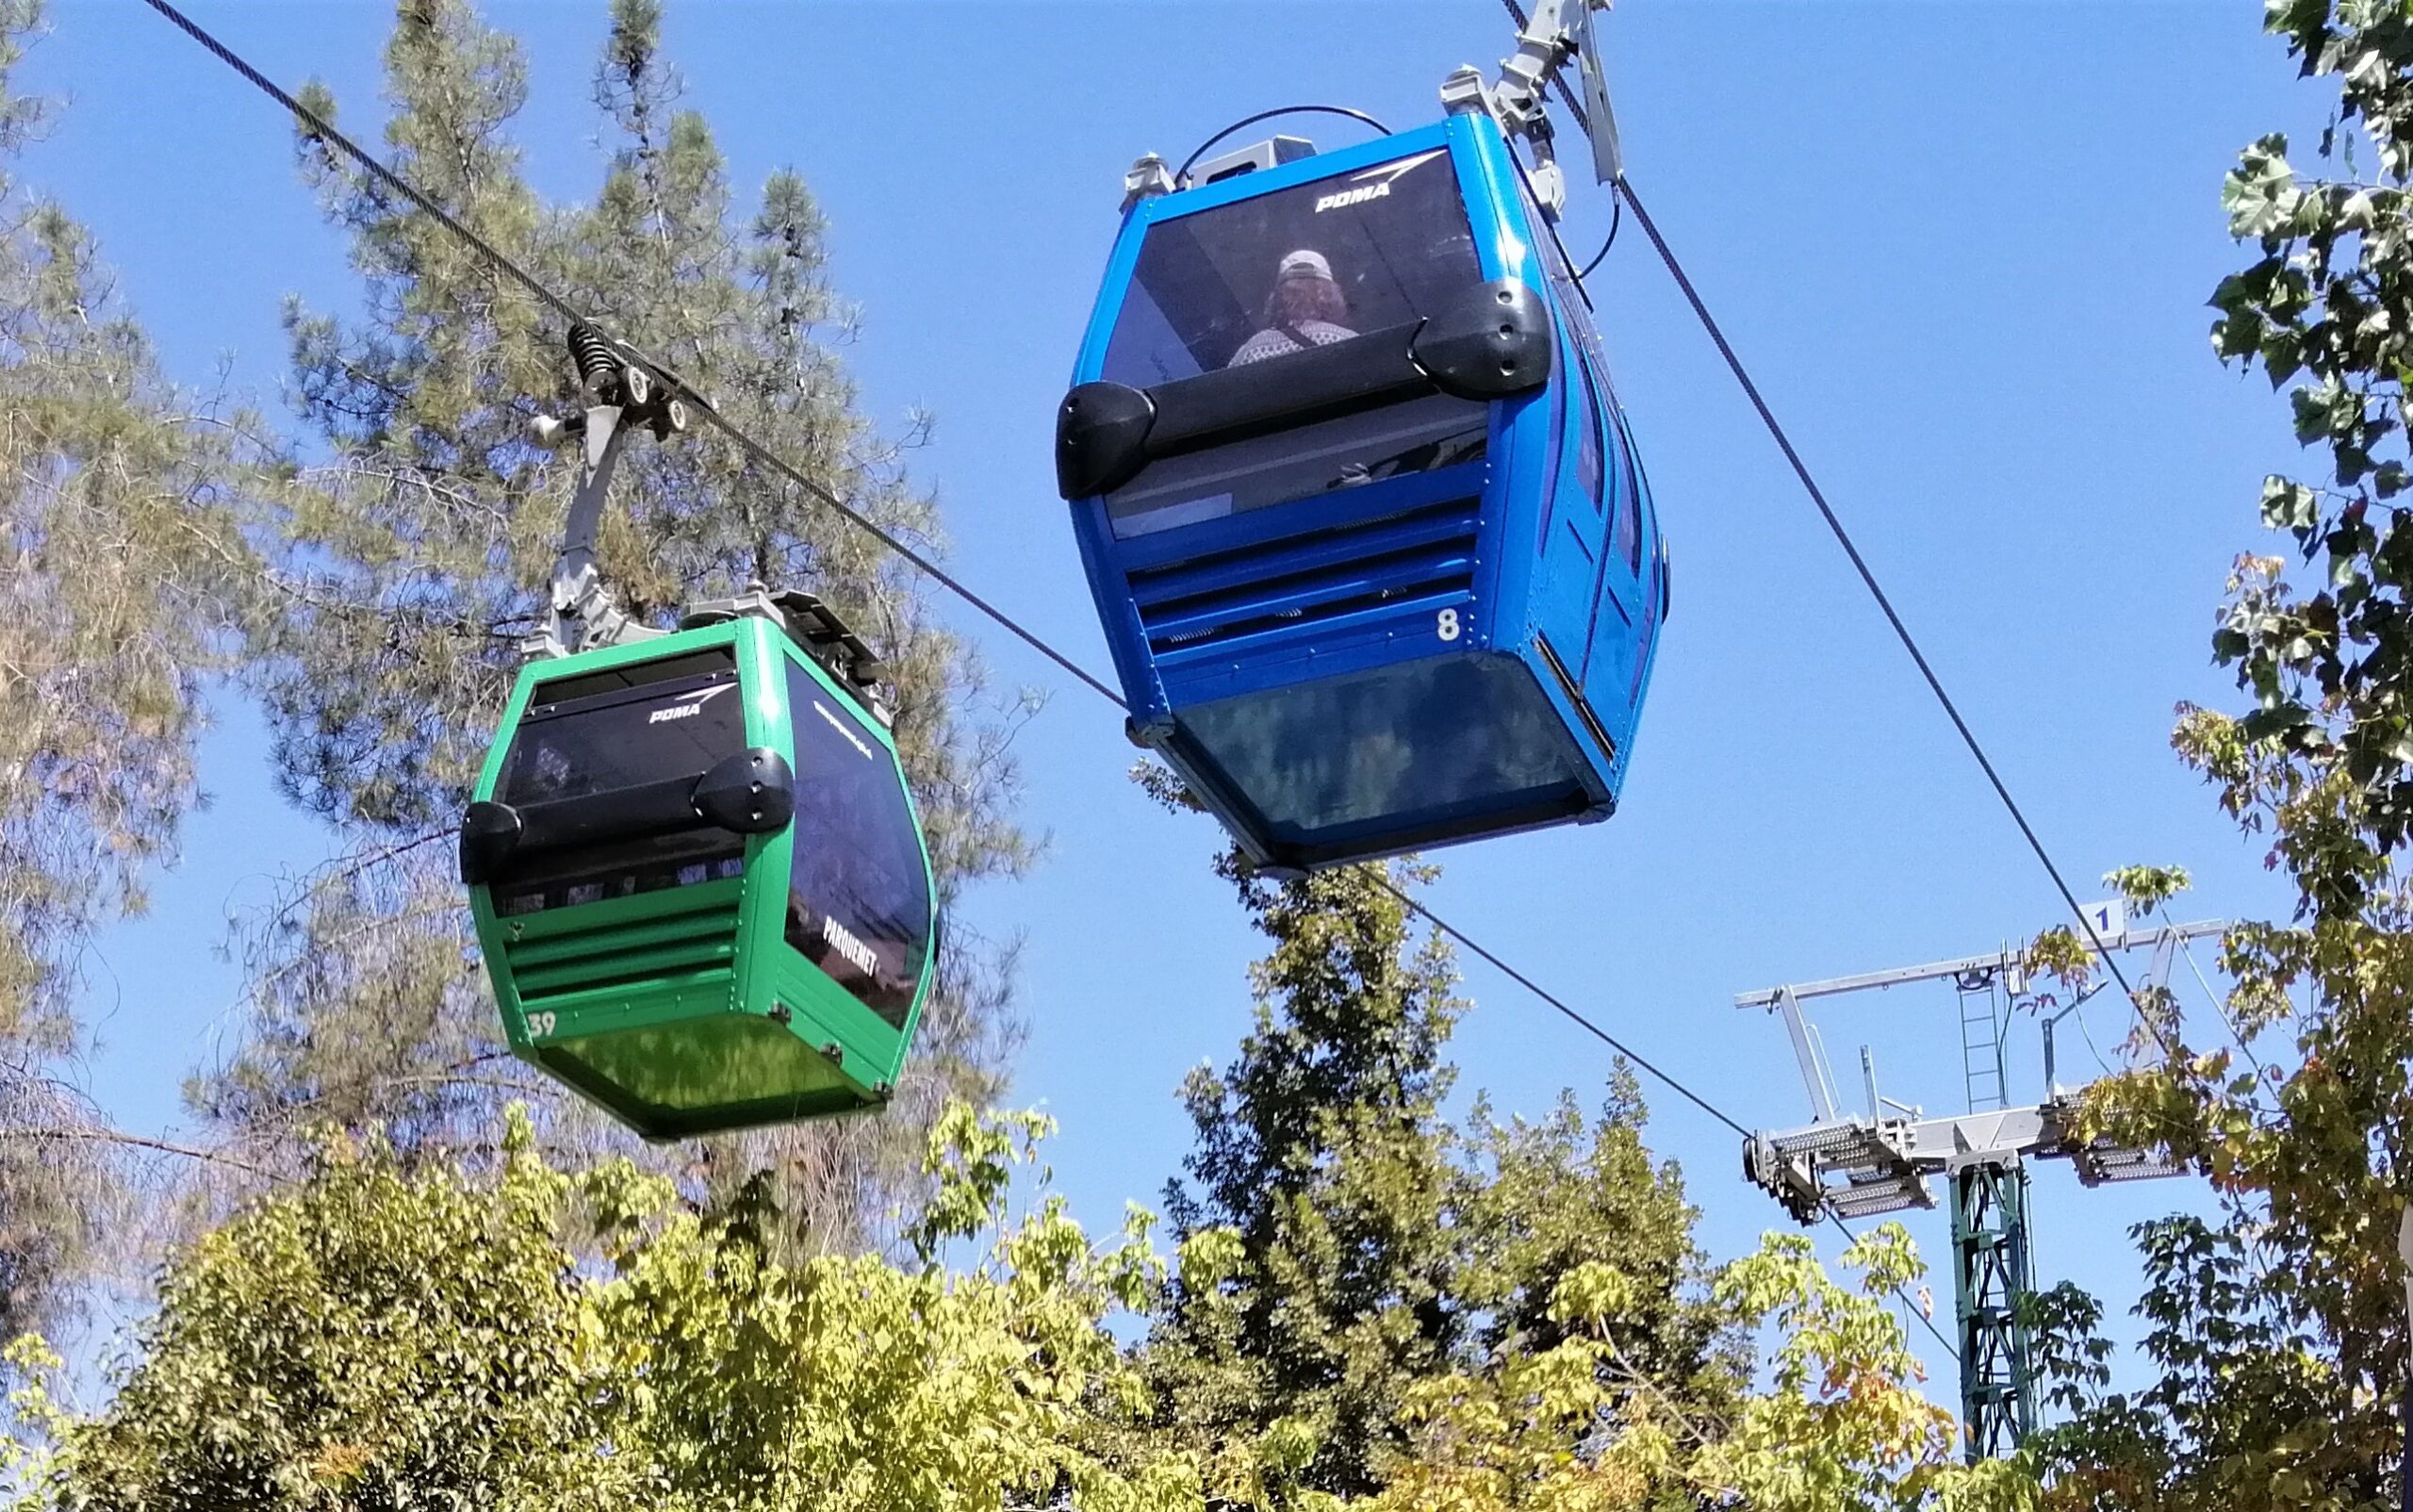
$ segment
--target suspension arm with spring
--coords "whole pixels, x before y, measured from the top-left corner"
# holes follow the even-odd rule
[[[596,554],[609,487],[622,448],[633,425],[646,425],[660,441],[687,429],[689,402],[700,403],[685,386],[583,320],[571,326],[567,341],[577,368],[583,409],[566,417],[539,416],[531,428],[535,441],[550,450],[576,436],[581,440],[580,469],[550,584],[549,616],[543,627],[522,642],[522,652],[532,658],[563,656],[597,647],[647,639],[663,633],[632,620],[603,580]]]

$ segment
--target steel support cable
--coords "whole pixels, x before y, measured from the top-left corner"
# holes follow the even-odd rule
[[[2134,987],[2088,916],[2069,884],[1825,495],[1627,178],[1620,178],[1615,187],[1652,245],[1863,584],[2073,916],[2088,941],[2129,999],[2137,1014],[2175,1063],[2179,1052],[2143,1004],[2137,1003]]]
[[[574,322],[585,320],[585,315],[390,169],[165,0],[145,0],[146,4],[287,110],[304,126],[431,217],[543,304]],[[918,570],[951,592],[1083,684],[1121,708],[1127,707],[1123,698],[1108,684],[983,598],[965,583],[776,454],[710,405],[699,403],[697,407],[752,459],[780,474],[879,541]],[[1693,1090],[1620,1042],[1422,904],[1402,893],[1385,878],[1385,885],[1425,920],[1734,1131],[1749,1138],[1750,1131]],[[1582,109],[1560,84],[1560,91],[1570,113],[1588,130]],[[1634,207],[1655,244],[1666,257],[1666,249],[1636,202]],[[1922,1321],[1949,1353],[1953,1348],[1922,1310]],[[1847,1236],[1858,1237],[1831,1211],[1828,1217]],[[1670,268],[1682,282],[1683,273],[1669,256]],[[1512,14],[1518,14],[1515,0],[1506,0]],[[1695,306],[1708,320],[1696,296]]]
[[[315,135],[335,147],[476,251],[497,271],[511,279],[544,305],[572,321],[585,321],[585,315],[327,122],[165,0],[145,0],[146,4],[287,110]],[[789,479],[1075,679],[1121,709],[1128,706],[1114,689],[980,596],[968,585],[773,452],[706,403],[695,406],[753,460]],[[1749,1138],[1751,1132],[1692,1089],[1626,1045],[1421,903],[1400,891],[1386,876],[1383,884],[1422,918],[1736,1133]],[[1915,1309],[1929,1333],[1957,1363],[1959,1354],[1922,1309]],[[1859,1237],[1831,1211],[1828,1218],[1848,1238]],[[1581,108],[1569,96],[1566,104],[1582,123]]]
[[[1706,1113],[1748,1140],[1754,1133],[1605,1030],[1543,986],[1447,922],[1385,876],[1381,884],[1406,908],[1582,1028],[1683,1095]]]
[[[2148,1029],[2174,1068],[2179,1060],[2179,1046],[2138,996],[2123,967],[2107,945],[2050,855],[1816,482],[1626,177],[1614,185],[1657,253],[1863,583],[2093,949],[2127,998],[2139,1022]],[[1929,1320],[1929,1331],[1942,1337]]]
[[[2174,1060],[2176,1052],[2135,998],[2134,989],[2103,942],[1894,608],[1682,268],[1622,174],[1613,186],[1613,210],[1630,204],[1642,226],[1836,537],[2051,879],[2065,902],[2143,1021]],[[1552,72],[1548,83],[1563,107],[1588,140],[1591,126],[1586,110],[1559,73]],[[1518,0],[1501,0],[1520,36],[1530,24]],[[1922,1323],[1958,1361],[1958,1353],[1921,1308]],[[1827,1216],[1847,1236],[1858,1237],[1831,1209]],[[1622,221],[1617,215],[1600,256],[1604,256]]]
[[[529,273],[238,56],[164,0],[144,1],[292,113],[298,120],[438,222],[546,305],[572,320],[584,321],[586,316]],[[897,553],[914,567],[1116,706],[1127,707],[1118,692],[942,569],[795,469],[728,419],[705,406],[704,413],[753,458],[787,476]],[[1699,1093],[1615,1038],[1527,976],[1386,879],[1383,884],[1419,915],[1735,1132],[1748,1136],[1752,1132]]]
[[[1616,199],[1630,207],[1833,534],[2045,871],[2088,940],[2127,996],[2139,1019],[2151,1031],[2168,1058],[2175,1063],[2178,1049],[2136,997],[2134,988],[2087,916],[2074,894],[1846,530],[1633,189],[1629,178],[1621,175],[1612,187]],[[1549,79],[1565,109],[1588,140],[1590,129],[1587,114],[1559,74],[1553,72]],[[1518,0],[1502,0],[1521,35],[1529,22]]]
[[[1634,211],[1636,219],[1866,587],[2084,933],[2166,1055],[2175,1061],[2178,1050],[2135,996],[2134,988],[2093,925],[2063,877],[1829,502],[1627,179],[1622,174],[1612,187],[1617,197]],[[1564,108],[1588,139],[1590,126],[1586,112],[1558,73],[1549,78]],[[1529,23],[1519,0],[1501,0],[1521,35]]]
[[[165,0],[144,2],[248,81],[281,105],[303,124],[434,219],[543,304],[573,321],[583,321],[585,315],[287,92]],[[1119,707],[1128,707],[1112,688],[924,556],[775,454],[709,405],[697,407],[753,459],[790,479],[1085,685]],[[1400,891],[1386,876],[1383,883],[1420,916],[1735,1132],[1748,1138],[1751,1132],[1692,1089],[1626,1045],[1421,903]],[[1957,1361],[1957,1353],[1922,1310],[1921,1320]],[[1856,1239],[1840,1218],[1829,1214],[1839,1229]]]
[[[1936,1324],[1928,1307],[1913,1301],[1900,1285],[1890,1288],[1892,1294],[1912,1313],[1944,1351],[1946,1357],[1957,1370],[1962,1359],[1958,1347]],[[1825,1214],[1830,1223],[1851,1241],[1856,1244],[1862,1236],[1830,1208],[1827,1208]]]

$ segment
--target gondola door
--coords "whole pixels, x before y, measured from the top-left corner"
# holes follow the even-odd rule
[[[1584,681],[1593,628],[1599,612],[1601,566],[1612,547],[1608,509],[1611,448],[1600,402],[1601,383],[1579,340],[1564,338],[1564,431],[1558,485],[1550,514],[1543,556],[1544,592],[1550,597],[1546,623],[1568,627],[1551,637],[1553,651],[1578,686]]]

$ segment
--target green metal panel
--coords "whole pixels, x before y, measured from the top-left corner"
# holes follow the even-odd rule
[[[485,886],[470,888],[472,917],[513,1052],[544,1070],[651,1140],[844,1112],[884,1102],[896,1081],[936,969],[937,898],[916,814],[913,838],[930,907],[932,937],[900,1027],[867,1008],[788,943],[784,931],[794,848],[790,829],[746,839],[742,875],[501,918]],[[796,759],[786,670],[800,667],[843,710],[858,708],[847,693],[766,619],[741,619],[523,667],[475,790],[478,800],[492,800],[502,777],[510,744],[541,684],[723,646],[735,653],[746,742]],[[868,718],[859,724],[904,786],[892,737]]]

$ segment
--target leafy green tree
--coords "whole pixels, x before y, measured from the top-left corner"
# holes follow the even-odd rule
[[[44,1487],[59,1505],[99,1512],[473,1506],[499,1510],[640,1505],[668,1512],[957,1512],[1049,1504],[1118,1512],[1198,1506],[1196,1470],[1180,1455],[1157,1453],[1116,1468],[1080,1450],[1091,1418],[1130,1419],[1141,1391],[1104,1320],[1155,1282],[1141,1225],[1102,1250],[1047,1196],[1017,1219],[1005,1210],[1013,1166],[1028,1159],[1046,1125],[1033,1116],[982,1121],[960,1107],[938,1119],[926,1164],[937,1196],[912,1236],[926,1257],[901,1265],[872,1255],[777,1261],[756,1212],[701,1217],[678,1201],[668,1183],[619,1159],[566,1176],[545,1163],[526,1119],[511,1114],[499,1170],[481,1177],[436,1159],[402,1165],[389,1147],[338,1138],[321,1146],[306,1179],[264,1199],[173,1259],[133,1364],[105,1415],[66,1429]],[[562,1237],[572,1222],[603,1234],[603,1262],[582,1262]],[[927,1256],[971,1240],[983,1251],[970,1270],[949,1273]]]
[[[173,854],[180,820],[197,801],[192,744],[205,718],[204,680],[224,664],[248,555],[225,490],[244,419],[163,381],[140,327],[121,304],[89,235],[58,206],[0,176],[0,1331],[11,1333],[47,1315],[112,1224],[126,1150],[70,1077],[70,1057],[87,1043],[73,1011],[81,956],[98,924],[143,909],[146,871]],[[12,156],[48,112],[7,82],[41,14],[37,0],[0,2],[0,155]]]
[[[2039,1484],[2027,1467],[2013,1461],[1959,1462],[1953,1415],[1922,1395],[1920,1369],[1887,1297],[1924,1274],[1903,1229],[1890,1224],[1855,1242],[1842,1261],[1861,1275],[1857,1290],[1829,1278],[1802,1235],[1769,1236],[1759,1250],[1718,1272],[1714,1294],[1725,1315],[1771,1336],[1765,1390],[1728,1393],[1717,1403],[1668,1390],[1623,1344],[1651,1290],[1607,1262],[1586,1261],[1561,1275],[1550,1301],[1554,1338],[1495,1353],[1461,1372],[1418,1383],[1409,1395],[1412,1448],[1370,1506],[1390,1512],[1638,1512],[1657,1508],[1748,1507],[1757,1512],[1869,1512],[1932,1507],[1955,1512],[2026,1512],[2038,1504]]]
[[[1445,944],[1415,941],[1387,867],[1352,868],[1272,883],[1228,852],[1219,865],[1274,947],[1253,970],[1257,1022],[1227,1072],[1195,1071],[1182,1090],[1198,1139],[1167,1199],[1174,1231],[1188,1245],[1168,1312],[1151,1341],[1147,1362],[1174,1422],[1211,1449],[1223,1494],[1253,1499],[1290,1485],[1344,1495],[1377,1486],[1376,1457],[1396,1441],[1408,1383],[1443,1372],[1466,1327],[1446,1290],[1456,1258],[1445,1220],[1454,1184],[1438,1106],[1452,1076],[1438,1054],[1460,1006]]]
[[[63,1464],[71,1504],[107,1508],[468,1505],[546,1508],[635,1492],[629,1458],[598,1452],[610,1430],[609,1361],[582,1323],[575,1265],[552,1235],[567,1184],[531,1154],[523,1127],[498,1180],[481,1187],[442,1167],[405,1173],[382,1146],[330,1142],[304,1182],[207,1235],[168,1268],[154,1316],[140,1328],[141,1363],[120,1384],[105,1417],[71,1438]]]
[[[385,1124],[403,1150],[468,1148],[504,1098],[533,1098],[547,1141],[583,1149],[608,1138],[582,1107],[510,1069],[468,937],[447,844],[517,660],[515,646],[541,614],[573,468],[530,443],[527,422],[571,393],[560,322],[445,230],[307,136],[299,156],[332,222],[349,235],[366,298],[355,317],[291,307],[292,393],[308,440],[256,485],[274,616],[253,640],[251,678],[274,718],[279,781],[293,798],[339,826],[355,846],[251,936],[256,986],[250,1037],[191,1089],[197,1108],[264,1152],[316,1117]],[[918,540],[936,535],[937,507],[904,473],[905,441],[883,439],[863,418],[836,353],[854,319],[826,279],[823,221],[801,179],[782,171],[742,208],[703,119],[676,107],[679,79],[659,52],[657,0],[616,0],[594,84],[612,160],[592,204],[547,205],[529,189],[510,129],[527,91],[520,48],[459,0],[402,0],[386,57],[390,162],[449,212],[708,395],[721,411],[864,515]],[[707,432],[632,449],[601,545],[603,567],[635,613],[659,624],[690,598],[733,593],[754,579],[812,588],[842,609],[882,651],[896,678],[899,737],[947,900],[969,880],[1018,869],[1027,851],[1008,813],[1015,787],[1008,720],[989,706],[980,664],[935,619],[915,583],[828,507]],[[726,1139],[700,1147],[685,1174],[725,1196],[761,1169],[777,1171],[795,1236],[810,1246],[875,1241],[891,1199],[917,1184],[919,1142],[946,1096],[992,1093],[1012,1036],[1000,955],[952,930],[913,1072],[887,1118]]]
[[[2149,1323],[2142,1349],[2156,1377],[2135,1392],[2109,1392],[2109,1347],[2099,1339],[2099,1305],[2067,1284],[2035,1302],[2052,1404],[2065,1416],[2032,1445],[2037,1455],[2059,1471],[2051,1504],[2066,1508],[2206,1508],[2247,1483],[2264,1487],[2259,1504],[2297,1507],[2371,1505],[2374,1463],[2390,1446],[2347,1437],[2326,1443],[2315,1423],[2374,1432],[2294,1303],[2269,1284],[2239,1234],[2183,1214],[2141,1224],[2132,1231],[2145,1262],[2146,1289],[2135,1311]]]

